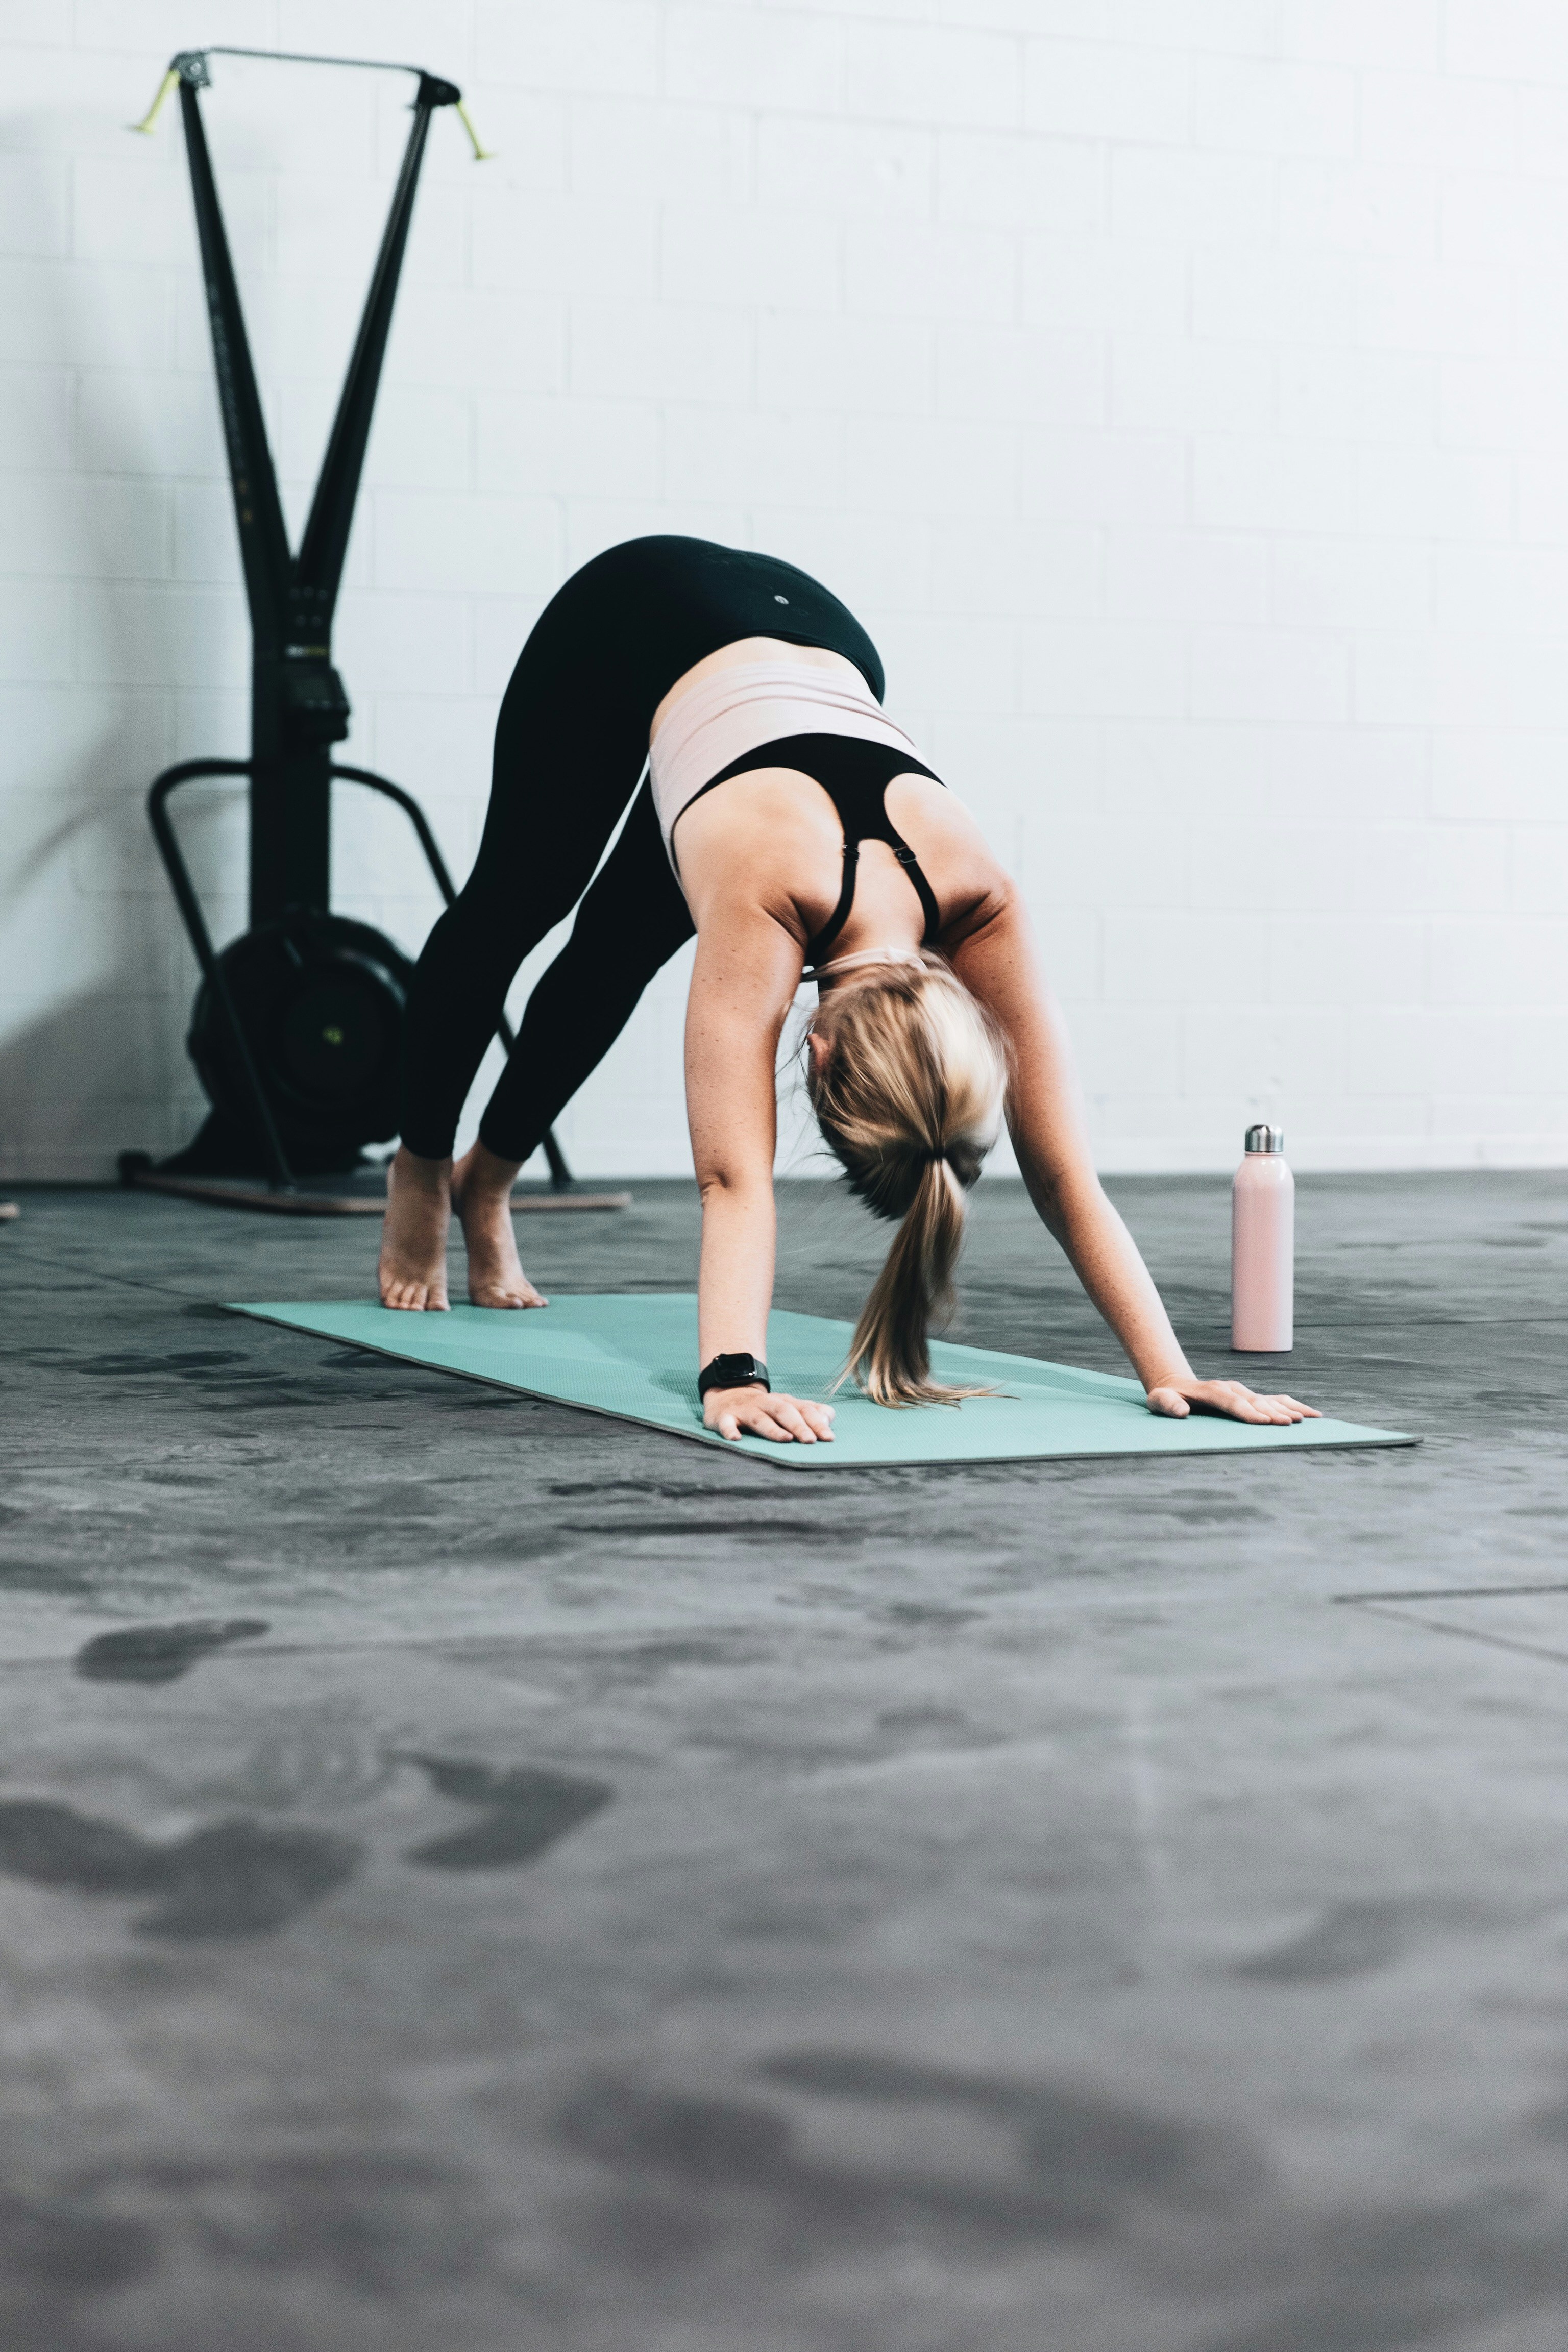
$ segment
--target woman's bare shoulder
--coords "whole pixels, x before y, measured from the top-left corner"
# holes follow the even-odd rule
[[[1003,869],[976,816],[956,791],[931,776],[911,772],[894,776],[887,789],[887,807],[900,831],[910,832],[917,827],[930,830],[945,844],[963,845],[975,856],[988,858],[1000,873]]]
[[[912,773],[895,778],[888,788],[888,813],[914,850],[944,906],[962,908],[966,935],[982,911],[999,913],[1012,899],[1016,885],[973,814],[956,794],[932,778]]]

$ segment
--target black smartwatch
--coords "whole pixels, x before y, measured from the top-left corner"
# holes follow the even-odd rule
[[[761,1360],[749,1353],[717,1354],[699,1374],[699,1398],[705,1398],[710,1391],[757,1385],[767,1391],[771,1385],[768,1368]]]

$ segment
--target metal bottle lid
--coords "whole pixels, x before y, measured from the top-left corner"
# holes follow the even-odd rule
[[[1245,1149],[1248,1154],[1282,1154],[1284,1147],[1283,1129],[1259,1122],[1246,1129]]]

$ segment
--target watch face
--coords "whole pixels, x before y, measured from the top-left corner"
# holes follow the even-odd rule
[[[699,1391],[705,1394],[710,1389],[751,1385],[770,1386],[767,1367],[752,1355],[741,1353],[716,1356],[700,1375]]]

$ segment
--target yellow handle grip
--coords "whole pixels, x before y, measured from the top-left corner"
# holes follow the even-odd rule
[[[455,110],[460,119],[471,142],[474,161],[494,160],[494,151],[484,150],[464,102],[459,100],[455,102]]]
[[[131,131],[148,135],[152,134],[158,116],[170,92],[178,83],[180,77],[177,69],[170,68],[164,75],[150,108],[142,121],[127,127]]]

